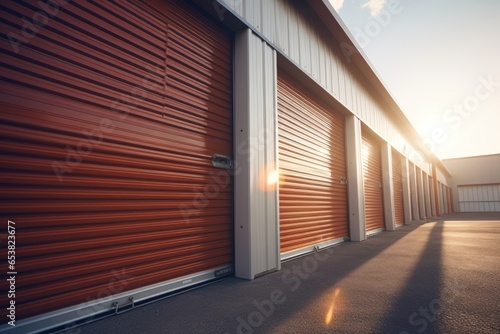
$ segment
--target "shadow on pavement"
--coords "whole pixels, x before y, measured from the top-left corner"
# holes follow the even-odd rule
[[[421,256],[407,280],[404,289],[400,292],[399,296],[393,305],[392,309],[388,310],[379,327],[374,333],[397,333],[401,334],[416,333],[438,333],[439,314],[442,310],[442,303],[440,300],[442,280],[442,237],[444,222],[437,222],[432,228]]]
[[[300,315],[310,319],[309,315],[318,318],[318,310],[309,306],[314,305],[340,281],[367,262],[375,258],[382,252],[423,225],[417,223],[409,226],[404,226],[393,232],[387,232],[374,236],[363,242],[348,242],[341,245],[283,263],[281,271],[268,274],[252,281],[233,278],[144,306],[124,314],[101,320],[78,328],[79,334],[101,333],[105,331],[112,333],[232,333],[248,334],[267,333],[277,333],[277,327]],[[323,332],[328,334],[332,330],[317,322],[308,332],[313,333]],[[286,328],[287,333],[293,333],[295,328]]]

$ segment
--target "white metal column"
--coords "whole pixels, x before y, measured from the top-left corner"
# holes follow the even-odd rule
[[[258,274],[268,271],[280,269],[279,248],[279,221],[277,141],[277,60],[275,51],[248,29],[237,32],[235,37],[234,80],[235,95],[234,102],[234,135],[235,185],[234,198],[235,221],[234,225],[235,245],[235,271],[236,277],[252,279]]]
[[[411,192],[409,162],[407,158],[403,158],[401,162],[402,175],[403,191],[404,211],[405,221],[405,225],[411,224],[411,216],[412,204],[410,192]]]
[[[409,167],[410,183],[411,198],[412,206],[412,210],[413,220],[415,221],[419,221],[420,219],[419,215],[418,202],[417,185],[416,166],[412,163],[411,162]]]
[[[431,204],[431,216],[435,217],[437,216],[436,211],[435,201],[435,197],[433,185],[433,176],[429,176],[429,188]]]
[[[382,183],[383,189],[384,205],[385,227],[387,231],[395,231],[394,194],[393,178],[392,167],[392,147],[386,142],[381,143],[382,169]]]
[[[345,130],[346,136],[346,150],[348,178],[348,197],[349,217],[350,239],[353,241],[361,241],[366,240],[365,215],[365,210],[363,190],[363,174],[361,148],[362,144],[361,127],[361,123],[359,119],[353,115],[346,116],[346,126]]]
[[[424,199],[425,197],[425,206],[427,214],[425,215],[428,217],[432,216],[431,199],[429,188],[429,176],[428,174],[424,172],[423,175]]]
[[[416,168],[416,180],[418,189],[417,193],[421,195],[418,198],[418,204],[417,206],[419,214],[418,216],[420,221],[426,218],[425,211],[424,187],[423,180],[423,173],[422,169],[418,168]]]

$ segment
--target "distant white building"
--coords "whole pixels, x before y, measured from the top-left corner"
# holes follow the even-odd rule
[[[454,212],[500,212],[500,154],[469,157],[442,160],[452,175],[451,184],[453,196]]]

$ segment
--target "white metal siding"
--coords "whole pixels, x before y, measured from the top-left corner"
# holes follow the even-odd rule
[[[452,159],[444,160],[445,165],[450,171],[453,176],[454,183],[458,185],[477,185],[496,184],[500,183],[500,154],[484,156]]]
[[[449,184],[447,178],[447,177],[440,169],[436,169],[436,173],[437,181],[442,183],[443,184]],[[453,176],[456,176],[454,175],[456,174],[452,173]]]
[[[492,184],[488,185],[458,186],[459,204],[460,212],[500,212],[500,184]]]
[[[395,123],[387,113],[388,107],[380,102],[382,98],[376,94],[374,89],[368,81],[353,64],[348,62],[341,49],[340,44],[321,23],[319,18],[315,15],[305,2],[281,0],[218,0],[231,8],[245,21],[252,26],[273,44],[278,49],[321,86],[344,105],[382,138],[403,154],[405,145],[408,153],[413,151],[408,142],[404,139]]]

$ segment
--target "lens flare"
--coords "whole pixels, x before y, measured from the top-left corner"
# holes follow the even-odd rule
[[[273,185],[279,182],[279,176],[280,178],[279,172],[278,170],[274,170],[270,172],[267,179],[267,184],[269,185]]]
[[[282,176],[279,171],[275,166],[271,165],[267,165],[262,168],[258,174],[258,184],[259,190],[267,192],[271,192],[276,190],[279,185],[281,181]]]
[[[335,302],[340,293],[340,289],[338,288],[336,288],[334,292],[333,299],[333,300],[330,306],[326,315],[325,320],[326,325],[328,325],[332,322],[334,314],[335,306]]]

